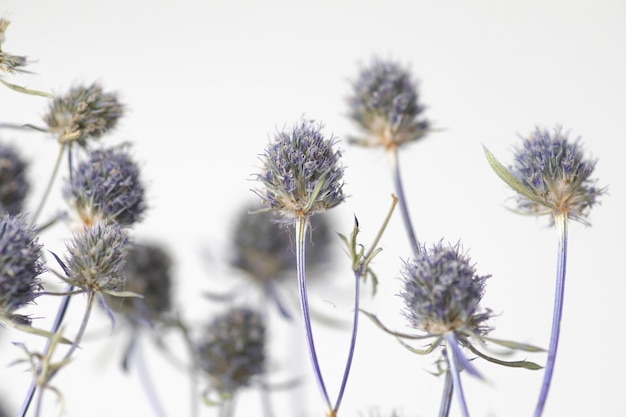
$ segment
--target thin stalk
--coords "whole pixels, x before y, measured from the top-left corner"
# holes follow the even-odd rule
[[[326,404],[328,410],[332,410],[331,403],[324,383],[319,364],[315,347],[311,324],[306,284],[305,261],[305,243],[306,233],[308,226],[308,218],[299,216],[295,219],[296,239],[296,253],[298,281],[302,313],[305,329],[310,360],[313,367],[314,374],[321,395]]]
[[[34,225],[41,213],[49,195],[53,184],[56,177],[58,173],[60,165],[65,148],[65,143],[61,143],[60,145],[58,154],[49,180],[43,195],[35,212],[34,216],[32,217],[31,224]]]
[[[149,374],[141,349],[139,340],[138,339],[133,351],[134,360],[142,386],[155,415],[159,417],[166,417],[167,415],[159,399],[159,397]]]
[[[398,158],[398,150],[396,145],[387,149],[387,154],[391,165],[396,193],[399,200],[400,207],[403,220],[414,255],[419,252],[419,241],[415,232],[410,216],[408,207],[405,196],[404,189]]]
[[[555,364],[559,339],[564,297],[565,282],[566,274],[567,252],[568,233],[567,226],[567,213],[559,213],[554,216],[555,225],[558,235],[558,250],[557,261],[556,284],[551,334],[547,360],[541,389],[535,410],[534,417],[540,417],[543,412],[550,387]]]
[[[449,348],[449,352],[446,356],[453,382],[453,389],[456,393],[457,400],[460,406],[463,417],[469,417],[469,413],[460,378],[460,371],[457,366],[456,356],[453,352],[456,347],[457,342],[456,338],[452,332],[447,332],[445,335],[446,342]]]
[[[453,383],[451,375],[450,369],[447,369],[445,375],[444,386],[439,413],[438,417],[448,417],[450,410],[452,396],[454,391],[453,387]]]
[[[189,334],[189,330],[179,317],[176,317],[175,326],[180,330],[186,346],[189,352],[191,363],[189,367],[191,412],[191,417],[196,417],[199,415],[198,398],[198,387],[197,368],[196,363],[197,365],[196,351],[195,353],[193,342]]]
[[[236,393],[234,391],[229,398],[225,399],[220,403],[218,415],[220,417],[234,417],[235,413]]]

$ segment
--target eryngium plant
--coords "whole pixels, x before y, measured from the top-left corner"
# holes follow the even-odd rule
[[[12,74],[16,72],[24,72],[23,67],[25,67],[27,63],[27,60],[25,56],[19,56],[8,53],[2,50],[2,45],[5,40],[5,33],[10,23],[9,21],[3,18],[0,18],[0,72]]]
[[[16,216],[5,214],[0,221],[0,316],[11,319],[17,319],[22,322],[30,322],[29,318],[13,314],[19,308],[33,302],[41,288],[39,276],[44,270],[41,258],[41,251],[42,245],[38,243],[35,229],[28,223],[25,216],[21,215]]]
[[[91,151],[87,160],[80,163],[66,183],[64,190],[64,196],[69,203],[76,211],[84,224],[89,225],[97,223],[104,220],[116,222],[123,226],[129,226],[142,219],[146,206],[144,199],[144,188],[141,181],[139,168],[123,148]]]
[[[266,367],[266,356],[265,352],[266,338],[266,326],[263,317],[254,310],[246,307],[235,307],[216,317],[212,321],[205,329],[201,338],[197,345],[197,354],[200,368],[208,375],[210,387],[206,390],[208,395],[211,391],[216,391],[222,398],[227,399],[233,396],[238,390],[250,386],[255,378],[263,374]]]
[[[75,142],[84,147],[88,138],[98,139],[105,133],[114,128],[123,114],[124,106],[118,101],[117,93],[104,91],[99,83],[93,83],[87,87],[82,85],[73,87],[65,94],[55,97],[50,104],[48,112],[44,116],[44,121],[47,125],[50,132],[56,134],[60,143]]]
[[[0,216],[4,213],[15,215],[19,214],[22,210],[24,201],[29,189],[29,185],[26,176],[26,172],[27,164],[21,157],[13,146],[4,143],[0,143]]]

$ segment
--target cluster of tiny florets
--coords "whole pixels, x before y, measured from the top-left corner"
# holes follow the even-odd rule
[[[605,189],[596,187],[596,180],[591,178],[596,162],[585,157],[579,140],[569,141],[567,134],[558,129],[551,131],[537,128],[523,143],[515,152],[515,160],[511,170],[513,174],[541,203],[532,200],[520,194],[517,200],[520,211],[529,214],[550,214],[565,213],[572,218],[583,222],[592,206],[596,204],[600,195],[604,193]]]
[[[419,103],[419,95],[416,81],[414,81],[409,71],[395,62],[373,59],[370,65],[362,69],[353,85],[353,91],[348,100],[350,110],[349,115],[359,126],[362,131],[362,137],[350,138],[351,142],[367,146],[380,146],[391,147],[416,140],[424,136],[429,126],[428,121],[419,117],[425,108]]]
[[[250,385],[253,378],[262,374],[265,370],[265,337],[266,327],[263,317],[253,310],[243,307],[231,309],[215,318],[207,327],[197,349],[198,358],[201,369],[208,374],[213,389],[223,394],[232,394],[237,390]]]
[[[264,190],[258,192],[263,202],[289,218],[309,216],[317,212],[332,208],[343,201],[343,167],[340,162],[341,152],[333,148],[336,142],[334,138],[327,139],[321,132],[321,124],[303,119],[292,128],[278,133],[261,158],[264,164],[262,173],[256,177],[265,186]]]
[[[113,291],[119,291],[124,289],[125,283],[124,267],[126,259],[128,239],[124,230],[116,223],[99,223],[92,226],[85,227],[82,231],[75,233],[71,242],[67,247],[68,251],[66,262],[68,275],[67,280],[72,284],[88,292]]]
[[[476,274],[475,267],[471,264],[468,256],[462,253],[460,245],[444,245],[440,242],[429,249],[422,247],[414,259],[406,263],[402,272],[403,284],[401,295],[405,303],[404,315],[408,318],[411,326],[432,335],[441,335],[450,331],[466,334],[485,335],[489,329],[483,324],[490,316],[490,311],[481,309],[479,305],[485,290],[485,280],[491,276],[480,276]]]
[[[15,215],[22,212],[23,204],[29,188],[26,176],[26,172],[27,164],[13,147],[0,142],[0,215],[7,213]]]
[[[15,216],[6,214],[0,219],[0,315],[11,317],[15,310],[33,301],[37,295],[37,291],[41,288],[39,276],[44,270],[41,258],[41,246],[38,242],[35,229],[27,223],[26,216],[20,215]]]
[[[88,159],[79,164],[70,180],[66,183],[64,194],[71,206],[75,208],[82,221],[87,225],[95,223],[103,219],[116,222],[124,226],[129,226],[142,219],[146,207],[144,197],[144,188],[140,180],[139,168],[123,149],[111,149],[91,151]]]
[[[27,58],[23,56],[19,56],[8,53],[2,50],[2,44],[5,39],[5,32],[11,22],[3,18],[0,18],[0,72],[3,72],[11,74],[16,72],[20,72],[25,71],[21,68],[27,65]]]
[[[87,138],[99,138],[106,132],[115,127],[118,121],[123,114],[123,107],[118,100],[117,93],[105,92],[98,83],[94,83],[89,86],[80,86],[74,87],[65,95],[54,98],[50,105],[48,113],[44,116],[44,120],[48,127],[49,131],[58,135],[60,141],[75,141],[85,147]]]
[[[133,324],[147,323],[149,324],[162,318],[163,314],[167,313],[171,307],[171,270],[172,261],[170,255],[162,246],[151,243],[132,243],[128,247],[124,270],[125,280],[125,290],[141,295],[143,297],[106,297],[107,304],[112,310],[122,313]]]

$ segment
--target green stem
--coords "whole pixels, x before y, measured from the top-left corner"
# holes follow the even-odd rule
[[[388,149],[387,152],[393,172],[393,176],[396,193],[399,200],[400,208],[405,228],[414,254],[419,253],[419,241],[415,233],[413,225],[410,216],[408,207],[405,196],[403,183],[399,166],[397,145]]]
[[[540,417],[543,412],[549,391],[554,370],[559,340],[561,320],[562,316],[566,273],[568,232],[567,227],[568,218],[566,213],[559,213],[554,216],[555,225],[558,235],[558,248],[557,263],[556,284],[552,326],[546,366],[540,394],[535,410],[534,417]]]
[[[298,281],[302,313],[307,341],[307,345],[311,362],[318,387],[323,399],[326,404],[328,410],[332,410],[331,404],[324,382],[318,360],[313,337],[308,300],[306,284],[305,261],[305,243],[306,233],[308,226],[308,218],[304,217],[296,217],[295,221],[296,237],[296,253]]]

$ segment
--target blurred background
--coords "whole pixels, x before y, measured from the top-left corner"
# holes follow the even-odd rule
[[[622,1],[329,1],[265,1],[29,0],[0,0],[0,15],[11,21],[2,49],[31,59],[30,74],[7,77],[7,81],[60,95],[78,83],[101,82],[105,90],[116,90],[129,110],[115,131],[102,140],[112,144],[130,141],[148,190],[150,212],[133,231],[134,238],[162,242],[172,253],[176,307],[191,321],[201,323],[225,306],[205,296],[242,284],[228,266],[234,221],[243,208],[255,200],[253,176],[262,166],[258,158],[276,131],[289,126],[303,116],[324,122],[326,134],[338,137],[344,158],[347,202],[328,213],[335,230],[348,235],[355,215],[359,218],[362,244],[371,242],[388,209],[393,185],[384,151],[353,147],[344,139],[357,130],[346,114],[350,83],[374,55],[409,66],[419,83],[426,116],[438,130],[400,152],[400,161],[413,220],[422,242],[461,241],[481,274],[492,274],[482,305],[495,311],[492,336],[548,347],[556,260],[556,234],[546,220],[519,216],[508,210],[512,193],[490,169],[481,150],[484,144],[507,166],[512,160],[512,149],[537,126],[551,129],[562,125],[598,161],[595,176],[609,191],[591,213],[591,227],[571,223],[565,306],[559,354],[545,416],[626,415],[621,351],[624,347],[622,297],[626,292],[622,238],[625,228],[624,174],[618,174],[624,150],[626,91],[626,4]],[[351,376],[340,416],[392,415],[429,416],[437,414],[443,379],[432,376],[436,356],[416,356],[363,317]],[[97,310],[84,346],[53,384],[64,394],[66,416],[152,415],[137,372],[123,373],[120,364],[127,337]],[[309,292],[311,303],[320,316],[335,318],[341,325],[314,322],[320,361],[332,397],[337,393],[348,344],[353,280],[349,260],[336,238],[333,263]],[[276,416],[319,416],[324,412],[310,369],[299,321],[288,323],[276,315],[272,317],[270,381],[279,384],[298,374],[306,381],[293,390],[278,390],[271,396]],[[488,382],[463,377],[469,409],[476,416],[529,416],[533,412],[543,373],[513,369],[476,361]],[[398,294],[401,264],[411,254],[398,210],[381,242],[383,250],[373,265],[381,284],[374,298],[364,286],[363,305],[391,327],[407,332]],[[145,361],[167,416],[189,416],[189,378],[145,340]],[[40,132],[2,130],[1,139],[17,145],[30,164],[32,190],[27,204],[34,209],[51,171],[57,151],[55,138]],[[42,342],[4,329],[0,337],[0,400],[12,416],[17,411],[30,379],[25,365],[10,365],[23,353],[9,342],[27,341],[34,351]],[[0,122],[41,125],[49,102],[45,98],[23,95],[0,86]],[[261,394],[252,388],[238,400],[238,416],[260,415]],[[39,327],[48,328],[59,299],[44,299],[32,309]],[[69,231],[59,226],[41,238],[48,249],[63,252]],[[58,180],[44,217],[66,208]],[[68,320],[68,332],[78,324],[82,306],[74,302]],[[48,395],[46,416],[57,415],[53,395]],[[201,416],[217,415],[217,409],[202,405]],[[544,364],[546,355],[531,355],[527,358]],[[451,416],[461,415],[454,401]]]

